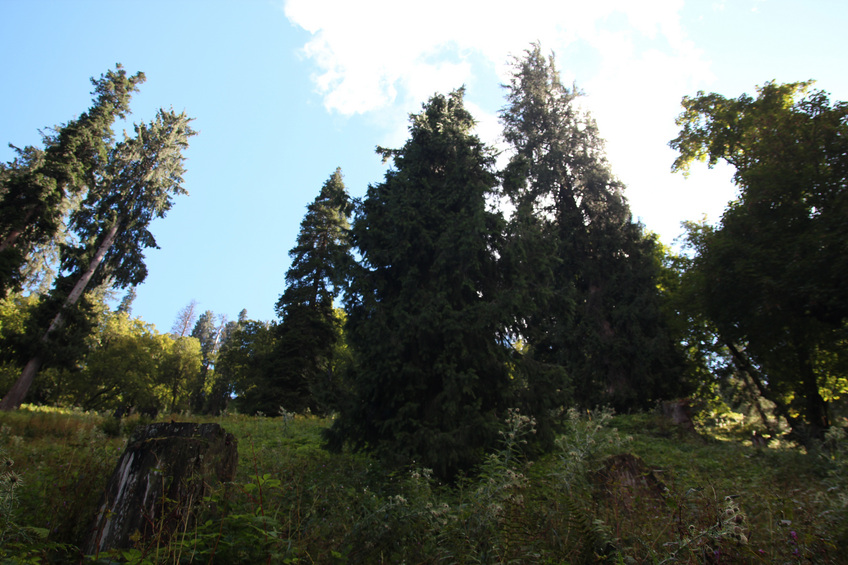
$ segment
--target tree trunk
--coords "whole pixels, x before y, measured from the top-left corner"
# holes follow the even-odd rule
[[[11,230],[7,236],[3,240],[0,244],[0,252],[4,251],[15,243],[17,239],[23,231],[30,220],[38,209],[38,207],[31,208],[20,224],[24,226]]]
[[[768,432],[773,436],[777,433],[778,427],[777,423],[772,423],[768,418],[761,404],[760,399],[763,396],[756,387],[756,383],[754,381],[754,377],[751,376],[748,371],[741,371],[744,384],[751,394],[751,399],[754,406]]]
[[[724,343],[731,353],[734,363],[738,369],[748,375],[762,397],[767,399],[774,403],[776,414],[783,417],[787,422],[793,431],[797,431],[803,425],[802,421],[790,415],[788,407],[779,399],[769,394],[763,383],[758,370],[752,364],[745,354],[744,354],[732,343],[728,341]]]
[[[19,407],[32,384],[35,376],[41,368],[43,360],[40,354],[37,354],[30,359],[24,368],[20,376],[13,385],[0,402],[0,410],[5,411],[12,411]]]
[[[22,230],[18,229],[12,231],[0,244],[0,252],[4,251],[11,246],[15,242],[22,232]]]
[[[824,433],[829,427],[827,404],[820,393],[815,372],[807,350],[802,346],[797,347],[799,362],[799,371],[801,375],[801,389],[804,399],[804,409],[810,435],[817,439],[821,439]]]
[[[118,232],[119,222],[116,220],[107,233],[100,245],[96,253],[89,264],[88,268],[83,274],[77,282],[66,300],[65,305],[68,306],[74,305],[79,299],[85,290],[89,282],[102,262],[106,254],[114,243]]]
[[[78,280],[64,302],[62,307],[52,320],[50,325],[40,340],[43,346],[50,342],[52,332],[60,330],[65,321],[64,314],[65,309],[76,304],[84,292],[86,287],[116,239],[118,228],[117,220],[106,234],[93,258],[90,262],[87,269]],[[20,377],[6,394],[0,402],[0,411],[11,411],[16,409],[20,406],[43,362],[42,353],[37,353],[25,366]]]

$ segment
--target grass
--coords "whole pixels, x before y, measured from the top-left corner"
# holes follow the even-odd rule
[[[101,563],[670,563],[845,563],[840,550],[848,541],[846,506],[846,440],[835,437],[819,453],[809,454],[788,446],[757,450],[741,436],[701,428],[699,435],[678,430],[651,413],[615,417],[598,412],[573,418],[556,451],[532,463],[520,458],[520,444],[532,431],[532,421],[514,413],[505,426],[501,449],[489,455],[478,474],[451,486],[437,484],[424,469],[388,470],[365,454],[329,454],[320,447],[320,432],[330,422],[313,417],[257,418],[235,415],[219,418],[187,418],[199,422],[218,422],[239,440],[239,466],[235,482],[220,486],[203,502],[196,524],[158,546],[140,539],[134,548],[97,557]],[[0,497],[13,509],[6,532],[0,535],[0,563],[92,563],[94,556],[82,557],[77,546],[86,535],[99,499],[135,421],[118,423],[97,414],[31,408],[0,415],[0,448],[21,480],[12,496],[0,486]],[[637,477],[615,474],[613,461],[637,468]],[[608,455],[625,453],[636,456],[610,460]]]

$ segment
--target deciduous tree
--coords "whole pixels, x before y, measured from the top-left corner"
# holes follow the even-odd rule
[[[88,340],[86,353],[74,369],[60,373],[61,395],[54,400],[89,410],[114,410],[121,414],[135,409],[149,414],[165,410],[178,411],[188,409],[191,384],[197,380],[201,366],[200,344],[196,338],[182,337],[175,339],[158,333],[154,327],[137,318],[132,319],[124,312],[107,313]]]
[[[684,110],[677,121],[682,130],[671,146],[680,152],[673,169],[686,172],[691,161],[704,160],[713,165],[722,159],[733,165],[740,198],[729,204],[718,226],[690,232],[690,242],[697,253],[688,279],[697,286],[698,305],[715,327],[740,368],[750,375],[763,395],[773,402],[796,431],[806,428],[814,438],[829,426],[828,399],[845,392],[831,387],[840,380],[838,359],[846,359],[846,321],[848,317],[848,190],[848,103],[831,103],[826,93],[812,89],[812,83],[778,84],[771,82],[758,89],[757,98],[745,95],[735,99],[702,92],[682,100]]]

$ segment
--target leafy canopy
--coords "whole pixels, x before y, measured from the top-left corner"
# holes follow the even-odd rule
[[[812,82],[777,84],[771,82],[758,89],[757,98],[746,95],[731,100],[715,93],[683,98],[683,111],[677,121],[682,131],[669,145],[680,152],[673,169],[685,172],[694,160],[706,161],[711,166],[723,159],[736,168],[734,179],[740,190],[739,198],[728,206],[718,227],[692,231],[690,241],[697,253],[690,278],[696,284],[700,307],[716,327],[723,340],[751,373],[762,374],[757,380],[764,394],[774,401],[796,429],[805,425],[817,432],[830,424],[822,387],[825,382],[835,382],[832,371],[841,364],[833,360],[846,358],[845,325],[848,318],[848,295],[845,290],[848,279],[848,157],[848,103],[831,103],[826,93],[812,89]]]

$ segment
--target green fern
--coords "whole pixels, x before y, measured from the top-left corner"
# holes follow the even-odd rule
[[[583,506],[574,498],[565,498],[564,504],[568,513],[568,522],[582,542],[579,563],[612,562],[618,553],[614,539],[608,526],[600,518],[594,518],[592,512]]]

